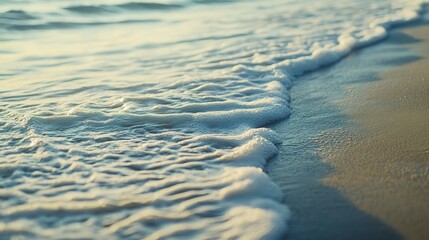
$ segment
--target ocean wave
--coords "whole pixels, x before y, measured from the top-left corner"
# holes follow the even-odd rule
[[[38,18],[24,11],[20,10],[9,10],[9,11],[1,13],[0,14],[0,20],[31,20],[36,19]]]
[[[0,155],[3,160],[0,164],[0,205],[4,211],[0,212],[0,238],[48,239],[67,238],[147,239],[175,238],[180,239],[280,239],[287,228],[286,223],[290,216],[288,208],[282,204],[283,194],[262,169],[267,161],[278,152],[276,145],[281,142],[278,135],[265,126],[290,116],[290,86],[300,75],[337,62],[355,49],[380,41],[387,36],[389,27],[418,18],[418,6],[402,12],[392,8],[390,3],[371,6],[371,10],[366,10],[357,2],[341,3],[313,12],[320,17],[299,18],[300,10],[290,19],[286,13],[294,7],[284,6],[278,11],[268,7],[265,13],[259,4],[248,3],[251,11],[233,8],[227,13],[238,17],[237,22],[207,20],[202,14],[176,25],[159,24],[153,32],[144,29],[106,28],[98,29],[103,37],[95,38],[75,31],[47,34],[33,34],[36,47],[52,44],[53,51],[31,52],[26,44],[22,49],[19,40],[7,46],[20,55],[15,61],[17,78],[11,78],[4,86],[26,83],[15,91],[1,91],[3,101],[0,105]],[[170,31],[175,33],[170,44],[163,44],[159,40]],[[65,56],[73,57],[73,64],[56,65]],[[36,71],[20,75],[19,69],[35,68],[42,73]],[[198,6],[199,10],[209,12],[211,6]],[[143,41],[152,33],[157,41]],[[151,64],[149,68],[139,68],[145,61]],[[350,23],[350,13],[359,14]],[[337,11],[334,18],[325,11]],[[258,10],[258,16],[245,15]],[[164,76],[174,76],[166,81],[161,81]],[[84,50],[74,51],[73,47],[80,48],[84,45]],[[21,32],[9,34],[19,36]]]
[[[239,0],[190,0],[194,3],[201,4],[213,4],[226,3],[230,3],[238,1]]]
[[[81,14],[91,14],[115,12],[123,10],[133,11],[158,10],[156,11],[170,10],[179,9],[184,7],[183,5],[175,4],[156,3],[146,2],[130,2],[114,5],[74,5],[63,8],[68,11],[75,12]]]
[[[0,27],[8,30],[19,31],[43,30],[56,29],[70,29],[75,28],[95,26],[112,25],[132,24],[143,23],[151,23],[158,22],[161,20],[153,19],[128,19],[130,20],[114,21],[106,21],[84,22],[50,22],[38,24],[15,24],[11,23],[7,24],[7,23],[0,24]]]

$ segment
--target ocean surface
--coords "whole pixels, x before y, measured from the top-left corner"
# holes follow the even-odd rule
[[[339,1],[255,0],[251,1],[215,0],[138,1],[110,0],[76,1],[68,0],[1,0],[0,8],[0,239],[279,239],[286,233],[290,212],[283,202],[283,193],[264,171],[265,162],[277,154],[278,135],[267,127],[271,124],[287,118],[291,112],[289,88],[305,73],[339,61],[353,50],[383,40],[392,26],[417,19],[423,3],[417,0]]]

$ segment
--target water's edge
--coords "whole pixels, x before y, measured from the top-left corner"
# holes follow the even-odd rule
[[[291,98],[292,114],[287,120],[271,125],[270,128],[280,135],[283,142],[279,147],[279,154],[268,163],[267,170],[268,174],[276,184],[280,186],[285,195],[284,202],[291,210],[292,216],[289,225],[289,231],[284,237],[291,240],[307,239],[402,239],[401,235],[381,221],[353,205],[339,190],[324,184],[323,179],[335,170],[324,162],[317,152],[320,145],[314,140],[329,130],[337,129],[338,136],[332,138],[336,141],[346,141],[341,136],[341,129],[348,129],[352,128],[350,120],[336,104],[350,94],[347,90],[379,79],[378,74],[383,70],[418,60],[418,56],[400,46],[417,40],[399,33],[401,29],[428,23],[426,5],[421,12],[422,18],[418,21],[397,25],[392,28],[386,40],[366,48],[357,49],[344,59],[338,63],[300,77],[295,81],[291,90]]]

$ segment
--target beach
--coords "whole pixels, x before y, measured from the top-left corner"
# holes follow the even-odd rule
[[[293,215],[287,239],[427,239],[429,235],[427,225],[429,218],[427,203],[429,196],[429,76],[428,66],[429,26],[420,23],[393,30],[385,41],[378,45],[357,51],[337,65],[324,70],[319,74],[311,74],[300,79],[306,83],[299,83],[294,86],[292,105],[296,108],[287,124],[280,123],[272,128],[288,136],[281,147],[279,156],[269,168],[274,179],[278,181],[286,195],[285,201],[290,207]],[[292,180],[286,180],[279,177],[287,172]],[[301,128],[301,132],[293,132],[292,128],[297,126]],[[307,114],[294,114],[305,110]]]
[[[411,34],[394,30],[400,25],[417,23],[428,9],[423,0],[373,0],[315,1],[269,0],[265,1],[167,0],[136,1],[124,0],[63,1],[41,0],[0,0],[0,152],[0,239],[285,239],[399,239],[407,232],[421,232],[422,223],[406,225],[392,216],[391,207],[423,208],[425,182],[426,172],[420,170],[427,150],[421,142],[426,135],[420,128],[425,123],[424,107],[414,108],[415,101],[401,100],[399,105],[377,106],[386,99],[413,99],[417,90],[425,92],[423,85],[407,86],[408,95],[399,98],[402,78],[416,75],[399,68],[419,61],[423,58],[406,44],[423,42]],[[406,130],[415,143],[401,142],[385,150],[375,144],[365,145],[373,132],[406,127],[408,116],[417,127]],[[401,160],[390,160],[390,165],[370,160],[361,161],[358,154],[396,149],[404,145],[417,160],[403,169]],[[403,132],[396,131],[371,141],[393,143]],[[396,183],[377,168],[386,168],[394,174],[404,174]],[[391,75],[397,79],[397,84],[383,84]],[[389,113],[408,110],[391,119]],[[401,199],[390,192],[407,195]],[[360,186],[360,176],[365,179],[365,186]],[[378,116],[380,109],[392,109]],[[410,205],[411,197],[421,199]],[[358,197],[375,193],[375,197]],[[388,124],[377,119],[390,119]]]
[[[321,152],[326,163],[334,168],[335,172],[325,179],[326,184],[340,188],[354,205],[391,226],[407,239],[429,239],[429,229],[426,225],[429,221],[429,210],[427,206],[429,198],[429,59],[429,26],[419,26],[401,30],[402,33],[416,39],[416,43],[405,43],[404,47],[409,49],[421,59],[381,72],[380,76],[381,80],[351,89],[349,97],[339,104],[351,119],[354,126],[350,131],[339,137],[348,139],[340,143],[337,148],[323,148]]]

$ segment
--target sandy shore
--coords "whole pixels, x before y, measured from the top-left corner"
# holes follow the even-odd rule
[[[414,41],[405,41],[401,44],[401,48],[405,48],[410,54],[418,57],[408,63],[400,65],[382,72],[378,75],[381,80],[350,87],[346,99],[338,101],[338,105],[351,120],[352,128],[338,129],[325,132],[317,140],[322,157],[326,163],[334,168],[333,172],[323,180],[325,184],[339,189],[353,205],[390,226],[397,232],[406,239],[420,240],[429,239],[429,104],[429,26],[416,26],[399,30],[397,37],[389,40],[400,42],[404,37]]]
[[[268,174],[282,189],[285,194],[285,204],[291,209],[292,215],[286,240],[325,239],[373,240],[412,239],[429,239],[427,224],[429,220],[429,193],[429,103],[428,59],[429,55],[429,27],[420,22],[412,26],[396,29],[390,32],[388,39],[380,44],[356,51],[345,59],[334,65],[304,76],[296,81],[291,91],[293,112],[289,120],[271,126],[274,130],[282,135],[283,144],[279,146],[280,154],[268,164]]]

